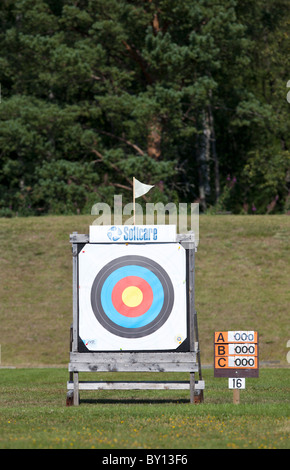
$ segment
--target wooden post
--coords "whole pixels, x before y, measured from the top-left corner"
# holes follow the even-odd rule
[[[240,404],[240,390],[238,389],[233,389],[233,404]]]
[[[194,323],[195,315],[195,285],[194,287],[195,279],[195,250],[193,246],[188,249],[188,272],[189,280],[188,278],[189,298],[189,321],[190,343],[190,351],[195,352],[195,321]],[[190,402],[195,403],[194,397],[195,391],[195,373],[190,373]]]
[[[72,342],[72,351],[77,353],[78,349],[78,247],[77,243],[72,243],[73,263],[73,277],[72,284],[73,294],[73,321]],[[72,234],[77,235],[77,231]]]
[[[73,398],[73,402],[74,406],[78,406],[79,404],[79,374],[78,372],[74,372],[73,374],[74,378],[74,387]]]
[[[199,376],[199,380],[202,381],[201,359],[200,356],[200,347],[198,331],[197,314],[196,310],[194,316],[194,322],[195,338],[198,348],[196,352],[197,356],[198,364]],[[198,400],[197,401],[201,403],[202,401],[203,403],[204,399],[203,388],[200,392],[198,396]]]
[[[193,372],[194,373],[190,373],[190,403],[194,404],[195,402],[195,373]]]

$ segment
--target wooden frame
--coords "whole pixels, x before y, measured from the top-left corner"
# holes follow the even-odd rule
[[[84,353],[78,351],[78,278],[79,274],[78,255],[84,244],[89,243],[89,236],[75,232],[69,237],[72,244],[73,264],[73,322],[71,328],[69,374],[69,380],[67,384],[67,405],[79,406],[79,390],[115,390],[174,389],[185,389],[190,391],[190,402],[195,403],[203,401],[203,390],[205,385],[202,379],[200,353],[198,338],[197,315],[195,308],[195,253],[196,249],[193,234],[177,235],[176,242],[181,244],[186,249],[187,259],[188,292],[189,338],[189,352],[155,352],[151,351],[145,352],[98,352]],[[91,381],[83,382],[79,380],[79,372],[189,372],[189,382],[162,381],[138,382],[95,382]],[[195,373],[199,374],[198,380],[195,380]]]

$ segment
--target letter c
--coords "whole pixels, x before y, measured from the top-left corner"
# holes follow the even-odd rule
[[[223,368],[224,367],[226,366],[226,359],[223,357],[222,357],[218,359],[218,363],[219,367]],[[221,364],[221,361],[224,361],[224,365]]]

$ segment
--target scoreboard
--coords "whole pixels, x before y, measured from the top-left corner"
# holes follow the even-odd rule
[[[215,332],[214,339],[214,377],[234,377],[238,378],[249,377],[258,377],[259,369],[258,338],[258,333],[254,331],[237,330],[239,331],[221,331]]]

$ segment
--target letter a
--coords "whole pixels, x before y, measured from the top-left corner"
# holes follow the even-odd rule
[[[224,338],[221,332],[220,332],[217,339],[217,342],[222,341],[220,342],[225,342]]]

